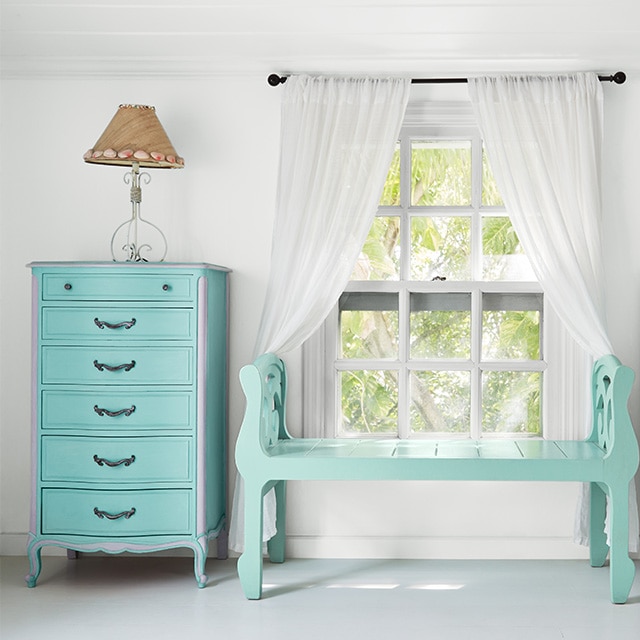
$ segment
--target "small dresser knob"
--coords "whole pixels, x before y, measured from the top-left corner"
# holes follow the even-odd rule
[[[65,283],[64,285],[64,289],[68,291],[72,289],[72,285],[69,283]]]
[[[163,291],[168,291],[170,287],[169,286],[168,284],[164,284],[162,287]]]

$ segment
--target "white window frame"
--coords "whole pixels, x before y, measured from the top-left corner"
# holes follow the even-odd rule
[[[303,348],[303,436],[308,437],[368,437],[364,434],[339,434],[340,409],[337,390],[340,371],[352,369],[360,363],[367,369],[394,369],[404,373],[399,378],[398,401],[398,434],[375,434],[375,437],[404,438],[430,438],[436,434],[411,434],[409,420],[409,373],[413,370],[424,370],[427,362],[429,370],[471,370],[471,426],[466,434],[451,434],[446,437],[481,438],[482,371],[538,371],[543,375],[541,417],[543,434],[546,420],[547,377],[543,374],[547,367],[545,344],[545,318],[548,312],[544,297],[541,305],[540,360],[481,360],[482,298],[483,293],[528,294],[544,294],[538,281],[484,281],[480,279],[482,267],[481,226],[483,216],[494,214],[505,215],[505,207],[482,206],[481,168],[482,164],[482,142],[470,104],[442,102],[409,102],[401,133],[401,164],[409,167],[412,139],[472,140],[472,199],[472,205],[461,207],[413,207],[405,200],[410,192],[410,185],[401,184],[402,201],[399,207],[379,207],[377,215],[399,215],[403,218],[401,243],[403,248],[410,247],[410,216],[415,215],[436,214],[470,216],[472,227],[472,281],[408,281],[410,273],[410,251],[401,250],[400,279],[392,281],[349,281],[344,292],[391,292],[399,294],[399,318],[408,318],[411,292],[470,293],[472,321],[471,358],[467,361],[409,359],[408,322],[399,322],[399,356],[397,360],[342,361],[339,357],[339,313],[337,304],[318,332],[307,341]],[[523,437],[523,434],[505,434],[491,434],[491,437]],[[410,172],[402,171],[401,180],[410,180]]]

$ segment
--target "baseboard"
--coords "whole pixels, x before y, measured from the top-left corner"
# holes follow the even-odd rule
[[[407,559],[584,559],[590,556],[587,548],[577,545],[570,538],[513,538],[449,537],[445,538],[431,537],[345,537],[287,536],[287,553],[288,557],[311,558],[356,558]]]
[[[28,542],[28,534],[26,533],[8,533],[0,534],[0,556],[26,556],[26,550]],[[66,555],[66,552],[62,549],[52,549],[53,553],[47,553],[47,555]]]

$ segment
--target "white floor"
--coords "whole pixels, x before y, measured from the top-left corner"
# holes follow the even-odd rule
[[[232,561],[208,560],[209,585],[200,591],[193,577],[191,559],[153,556],[87,556],[75,561],[60,557],[43,557],[43,569],[36,589],[27,589],[22,578],[28,569],[26,557],[1,557],[0,639],[95,640],[180,640],[190,638],[245,640],[412,640],[640,640],[640,564],[628,604],[615,606],[609,602],[608,568],[592,569],[586,561],[535,561],[288,560],[284,565],[265,564],[265,595],[261,601],[245,601]]]

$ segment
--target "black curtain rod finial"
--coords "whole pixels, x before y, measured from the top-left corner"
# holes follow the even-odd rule
[[[626,80],[626,75],[624,72],[620,71],[614,74],[611,78],[611,80],[617,84],[623,84]]]
[[[275,87],[286,82],[287,77],[285,76],[281,77],[276,74],[272,74],[268,76],[267,81],[270,86]]]

